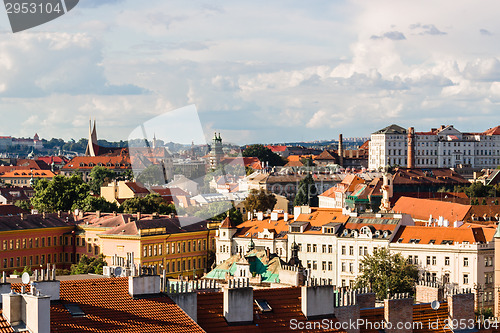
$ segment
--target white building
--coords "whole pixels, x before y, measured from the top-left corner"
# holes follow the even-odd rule
[[[494,303],[494,247],[493,236],[496,228],[474,226],[470,224],[464,224],[457,228],[451,226],[445,227],[406,226],[401,228],[391,242],[389,247],[391,252],[397,252],[408,258],[408,261],[418,267],[422,279],[428,282],[437,282],[453,288],[471,288],[476,290],[480,286],[481,293],[476,292],[476,300],[481,307],[492,307]]]
[[[465,165],[475,168],[494,168],[500,164],[500,125],[481,133],[462,133],[450,125],[432,129],[428,132],[414,132],[412,127],[409,131],[397,125],[393,124],[372,134],[369,146],[369,169],[374,170],[382,168],[388,165],[397,165],[409,168],[408,161],[413,160],[413,167],[420,168],[447,168]],[[413,152],[413,156],[409,156],[409,152]]]

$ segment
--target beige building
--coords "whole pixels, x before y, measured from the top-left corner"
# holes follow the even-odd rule
[[[150,193],[149,190],[142,186],[142,184],[136,182],[122,181],[114,181],[105,186],[101,186],[101,196],[109,202],[113,202],[122,203],[124,200],[136,197],[143,197]]]

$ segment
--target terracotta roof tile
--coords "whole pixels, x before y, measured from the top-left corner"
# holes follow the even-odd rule
[[[405,197],[401,197],[396,203],[393,208],[393,211],[399,213],[405,213],[411,215],[413,218],[421,220],[428,220],[431,216],[436,219],[441,216],[446,219],[451,223],[458,221],[464,221],[472,206],[434,200]]]

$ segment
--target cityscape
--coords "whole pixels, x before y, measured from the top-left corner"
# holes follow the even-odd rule
[[[87,0],[5,0],[0,19],[0,108],[3,116],[0,126],[0,332],[211,332],[341,332],[349,333],[500,332],[500,42],[499,3],[443,1],[279,1],[267,2]]]

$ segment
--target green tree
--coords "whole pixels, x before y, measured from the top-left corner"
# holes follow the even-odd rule
[[[166,178],[166,174],[163,165],[159,164],[154,164],[149,166],[139,173],[136,178],[137,181],[146,184],[155,185],[160,184],[164,184],[168,181]]]
[[[318,201],[317,197],[318,195],[316,186],[313,178],[311,174],[309,174],[300,181],[298,186],[296,195],[294,201],[294,206],[308,205],[312,206],[316,206]]]
[[[220,221],[224,220],[227,216],[229,213],[229,219],[230,217],[231,221],[237,225],[243,222],[243,217],[240,211],[233,207],[227,211],[217,215],[212,218],[211,219],[211,220],[216,221]]]
[[[20,273],[22,274],[26,272],[31,276],[33,274],[32,270],[30,266],[25,266],[22,272]]]
[[[102,274],[103,270],[103,266],[106,266],[107,264],[102,253],[97,258],[89,257],[86,255],[82,255],[78,264],[73,264],[71,267],[71,275],[82,274]]]
[[[282,166],[286,164],[285,160],[275,153],[274,153],[268,148],[260,144],[249,145],[243,152],[242,155],[244,157],[257,157],[262,162],[268,162],[269,166]]]
[[[174,204],[170,204],[164,201],[162,197],[156,193],[154,194],[149,194],[144,197],[137,197],[128,199],[123,202],[121,206],[124,212],[130,214],[139,212],[149,214],[156,212],[160,214],[165,214],[176,213],[176,208]]]
[[[28,200],[19,200],[15,201],[14,205],[26,211],[30,212],[32,207],[31,202]]]
[[[390,253],[388,249],[384,248],[380,248],[371,255],[365,256],[361,261],[362,268],[361,273],[356,279],[355,284],[356,288],[370,287],[377,296],[378,300],[386,297],[388,293],[392,294],[399,293],[413,293],[414,286],[418,276],[418,270],[416,266],[409,264],[405,258],[399,253]]]
[[[35,195],[30,199],[34,209],[47,212],[66,211],[71,210],[75,204],[78,204],[88,196],[89,192],[89,185],[83,181],[79,175],[73,174],[72,176],[66,177],[59,175],[54,176],[53,180],[40,179],[34,187]]]
[[[306,157],[308,158],[301,158],[300,161],[304,166],[309,167],[315,166],[315,164],[312,158],[310,157]]]
[[[134,179],[134,175],[132,170],[128,169],[121,173],[123,174],[117,175],[115,179],[118,181],[133,181]]]
[[[112,180],[116,178],[116,174],[114,171],[107,168],[103,166],[96,166],[92,168],[92,169],[89,175],[91,179],[89,182],[90,190],[95,194],[100,194],[100,189],[103,184],[111,182]]]
[[[257,211],[267,211],[268,209],[272,210],[277,202],[276,196],[274,194],[270,193],[263,189],[258,190],[252,189],[247,197],[243,203],[246,210],[250,212]]]
[[[110,212],[119,211],[119,207],[115,202],[111,203],[102,197],[96,197],[92,195],[88,195],[86,198],[77,203],[73,205],[72,210],[77,209],[87,212],[101,211],[102,212]]]

